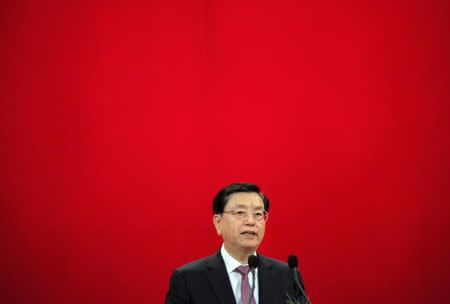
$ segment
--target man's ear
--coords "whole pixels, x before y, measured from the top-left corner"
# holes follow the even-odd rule
[[[213,222],[216,229],[217,234],[220,236],[221,236],[221,230],[222,216],[218,214],[215,214],[213,217]]]

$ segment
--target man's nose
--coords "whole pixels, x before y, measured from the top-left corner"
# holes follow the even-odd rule
[[[253,214],[247,214],[246,224],[249,225],[255,225],[256,222],[253,216]]]

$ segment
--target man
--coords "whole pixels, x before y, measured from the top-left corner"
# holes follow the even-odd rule
[[[287,304],[287,296],[299,298],[299,293],[295,286],[294,276],[291,269],[285,263],[266,257],[256,252],[264,236],[269,207],[269,201],[256,185],[245,183],[236,183],[228,186],[219,191],[213,201],[213,220],[216,231],[223,239],[223,244],[220,250],[213,255],[187,264],[175,270],[171,277],[169,290],[166,297],[166,304],[211,304],[215,303],[228,304],[247,304],[250,298],[252,304]],[[259,265],[255,272],[255,291],[251,299],[252,274],[248,268],[247,263],[249,255],[258,255]],[[299,283],[303,285],[301,278]]]

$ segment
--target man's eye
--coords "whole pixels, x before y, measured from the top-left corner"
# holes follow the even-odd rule
[[[243,211],[236,211],[235,213],[238,215],[245,215],[245,212]]]
[[[254,216],[259,217],[263,216],[263,212],[258,212],[254,213]]]

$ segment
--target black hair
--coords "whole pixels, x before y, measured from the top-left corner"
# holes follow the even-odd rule
[[[268,212],[269,206],[269,201],[267,197],[262,193],[257,185],[249,183],[233,183],[221,189],[216,195],[213,200],[213,214],[222,214],[227,203],[230,195],[235,193],[242,192],[254,192],[258,194],[262,198],[264,205],[264,210]]]

